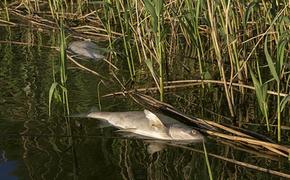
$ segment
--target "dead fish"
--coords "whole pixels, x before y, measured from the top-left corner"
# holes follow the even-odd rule
[[[138,111],[118,112],[91,112],[87,114],[73,116],[76,117],[85,117],[97,119],[108,122],[111,125],[119,129],[119,132],[132,133],[142,136],[150,138],[162,140],[177,141],[183,141],[200,142],[204,140],[204,136],[196,130],[174,119],[164,115],[160,114],[155,114],[147,110],[142,111]]]
[[[105,57],[102,52],[100,47],[99,47],[94,43],[90,41],[74,41],[69,44],[68,49],[77,55],[87,58],[92,59],[98,60],[100,59],[104,59]]]

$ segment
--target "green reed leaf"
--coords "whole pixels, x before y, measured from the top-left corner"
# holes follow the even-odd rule
[[[159,16],[161,15],[163,7],[163,0],[155,0],[155,4],[156,8],[155,7],[156,13],[156,15]]]
[[[144,3],[146,8],[149,12],[152,18],[153,31],[156,32],[157,32],[158,21],[158,17],[155,11],[155,9],[151,1],[149,0],[144,0]]]
[[[251,78],[252,78],[254,85],[256,93],[256,94],[260,107],[262,107],[262,103],[261,103],[263,99],[263,92],[261,86],[261,84],[255,76],[251,69],[250,70]]]
[[[153,78],[157,86],[159,83],[157,79],[157,77],[154,71],[152,60],[148,59],[146,59],[144,60]]]
[[[250,72],[254,85],[258,102],[261,113],[262,113],[266,120],[267,128],[268,132],[270,129],[268,117],[268,110],[267,97],[267,88],[268,90],[267,84],[262,84],[255,76],[251,68],[249,68]]]
[[[246,30],[246,27],[250,14],[254,8],[256,6],[257,6],[258,3],[256,2],[251,2],[246,9],[246,10],[243,17],[243,25]]]
[[[56,82],[52,83],[52,84],[49,91],[49,117],[51,114],[51,108],[52,98],[56,89],[58,85],[58,84],[59,83]]]
[[[281,36],[281,38],[282,40],[278,42],[277,56],[278,66],[277,64],[278,71],[279,73],[282,69],[283,64],[284,66],[285,54],[286,48],[285,48],[289,41],[288,39],[287,39],[289,35],[287,34],[285,34]]]
[[[270,69],[270,71],[272,75],[277,82],[279,81],[279,79],[274,63],[268,51],[267,46],[267,36],[265,39],[264,47],[264,51],[268,65]]]
[[[281,113],[283,111],[286,105],[290,99],[290,95],[288,95],[282,99],[280,103]]]

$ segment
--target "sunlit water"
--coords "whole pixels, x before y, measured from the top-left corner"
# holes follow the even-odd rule
[[[148,147],[152,142],[126,137],[114,132],[115,128],[108,128],[102,129],[97,126],[96,120],[80,119],[76,120],[66,118],[63,113],[63,106],[53,102],[51,118],[48,114],[48,96],[50,87],[53,81],[53,62],[56,64],[59,57],[58,52],[53,49],[43,47],[44,45],[51,46],[57,46],[57,35],[48,36],[32,30],[22,30],[18,28],[10,29],[1,27],[0,32],[2,41],[30,42],[36,46],[5,43],[0,43],[0,128],[0,179],[115,179],[209,179],[204,155],[195,150],[203,151],[202,144],[186,145],[194,150],[179,147],[168,145],[162,150],[153,154],[148,154]],[[85,112],[101,106],[102,110],[113,111],[137,110],[142,108],[129,99],[120,97],[102,98],[98,102],[98,89],[101,95],[120,90],[121,87],[105,80],[98,86],[101,79],[77,68],[69,61],[68,66],[68,86],[70,110],[73,113]],[[211,114],[207,110],[218,112],[224,115],[228,115],[225,99],[222,92],[218,89],[204,90],[194,87],[194,89],[178,90],[167,97],[168,101],[179,109],[193,115],[208,119],[218,118]],[[205,143],[208,152],[261,166],[283,171],[289,173],[289,164],[284,161],[269,160],[265,158],[260,158],[242,151],[235,150],[230,146],[222,145],[210,139]],[[271,179],[276,177],[266,174],[250,170],[213,158],[209,157],[212,172],[215,179]],[[80,61],[85,65],[103,74],[108,78],[112,77],[107,64],[103,62]],[[246,114],[244,109],[239,110],[241,118],[253,116],[257,109],[254,105],[249,105]],[[126,70],[126,62],[118,61],[119,65],[124,65],[123,70],[118,75],[120,79],[125,81],[129,79]],[[145,75],[139,72],[145,81],[140,83],[145,84],[147,80],[151,80],[150,75]],[[248,101],[253,102],[254,97],[250,96]],[[152,80],[147,86],[154,85]],[[68,133],[71,127],[72,136]],[[186,72],[181,73],[186,76]]]

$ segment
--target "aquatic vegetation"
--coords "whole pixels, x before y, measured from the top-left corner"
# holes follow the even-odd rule
[[[186,1],[182,3],[178,1],[173,2],[167,1],[150,1],[146,0],[142,2],[117,0],[119,1],[102,1],[97,3],[88,1],[77,2],[71,4],[66,1],[48,1],[52,16],[56,19],[63,18],[67,32],[90,38],[96,41],[101,37],[103,41],[107,40],[109,49],[119,49],[123,51],[118,55],[112,50],[109,56],[109,61],[112,65],[116,64],[121,57],[126,60],[131,81],[142,81],[143,65],[145,65],[155,84],[162,100],[165,96],[164,91],[166,87],[166,80],[189,80],[196,79],[197,73],[203,88],[205,83],[211,80],[222,82],[229,112],[232,117],[236,116],[237,103],[235,99],[235,95],[249,93],[243,86],[248,85],[256,88],[256,92],[260,91],[253,77],[258,75],[259,82],[263,84],[263,88],[268,87],[263,96],[263,102],[258,100],[261,111],[266,120],[267,129],[270,133],[276,131],[268,125],[277,123],[277,139],[281,141],[281,127],[283,116],[281,105],[285,106],[287,98],[281,99],[288,92],[289,74],[286,61],[289,55],[289,33],[287,23],[290,19],[287,15],[290,11],[286,1],[283,3],[263,1],[259,2],[221,1]],[[277,121],[266,116],[269,114],[267,95],[268,91],[275,91]],[[22,4],[24,8],[28,8],[28,14],[41,9],[42,6],[38,3],[27,2]],[[181,72],[179,77],[175,77],[173,71],[188,71],[187,75]],[[238,83],[240,88],[237,92],[233,87],[232,83]],[[198,64],[198,72],[195,74],[196,68],[191,64]],[[71,25],[69,21],[75,21],[77,25]],[[68,16],[59,16],[68,12]],[[181,62],[182,58],[188,60]],[[267,75],[271,74],[272,78]]]
[[[59,63],[57,63],[58,69],[57,71],[53,69],[52,76],[53,74],[53,82],[49,91],[49,115],[51,114],[50,110],[51,112],[52,96],[53,98],[54,96],[57,101],[62,103],[65,114],[69,114],[69,108],[68,91],[66,87],[67,79],[67,69],[66,62],[67,64],[66,57],[66,36],[64,30],[64,19],[62,18],[64,13],[63,10],[63,5],[59,2],[55,2],[57,3],[53,5],[55,6],[50,6],[52,13],[53,11],[52,15],[56,14],[55,18],[57,27],[59,32]],[[59,11],[59,9],[61,14],[62,12],[62,17],[61,17],[55,12]],[[57,79],[61,79],[59,83]],[[60,73],[57,75],[56,71]],[[54,61],[53,64],[52,62],[54,69]],[[58,76],[59,78],[55,77]]]

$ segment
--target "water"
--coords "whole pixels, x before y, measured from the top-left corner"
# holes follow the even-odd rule
[[[204,155],[196,151],[203,151],[202,144],[189,145],[193,150],[168,144],[162,151],[152,154],[148,154],[148,146],[153,143],[138,139],[127,138],[114,132],[114,128],[99,129],[95,120],[79,119],[81,126],[75,123],[74,119],[69,120],[63,115],[62,106],[54,104],[52,110],[52,116],[48,117],[48,92],[53,81],[52,74],[52,62],[59,58],[58,52],[53,49],[42,47],[46,46],[57,46],[57,34],[40,33],[31,29],[26,29],[1,27],[0,60],[0,146],[0,179],[107,179],[208,179],[208,175]],[[77,68],[68,62],[68,83],[70,110],[74,113],[85,112],[92,108],[98,108],[101,104],[102,110],[113,111],[138,110],[142,108],[129,99],[120,97],[102,98],[98,102],[98,88],[101,94],[110,93],[122,89],[116,84],[106,81],[98,87],[101,79]],[[224,122],[230,122],[219,116],[209,113],[209,111],[220,112],[227,117],[228,113],[226,106],[224,94],[219,88],[205,89],[195,88],[176,91],[167,96],[167,101],[188,114],[207,119],[218,119]],[[208,152],[250,163],[255,165],[289,173],[289,163],[280,159],[272,160],[245,152],[223,142],[208,139],[206,146]],[[209,157],[211,169],[215,179],[275,179],[278,177],[251,170],[215,158]],[[85,65],[103,74],[107,77],[111,77],[107,63],[101,62],[80,61]],[[238,109],[240,119],[251,116],[256,116],[257,107],[253,103],[248,106],[246,113],[242,107]],[[153,83],[148,80],[150,76],[141,71],[137,74],[141,77],[141,83],[150,87]],[[126,81],[129,76],[125,66],[116,74],[120,79]],[[28,42],[36,45],[19,45],[2,41]],[[248,102],[254,102],[255,96],[248,96]],[[171,77],[187,76],[185,71],[180,74]],[[73,136],[69,136],[68,127],[72,128]],[[124,64],[120,59],[118,66]]]

